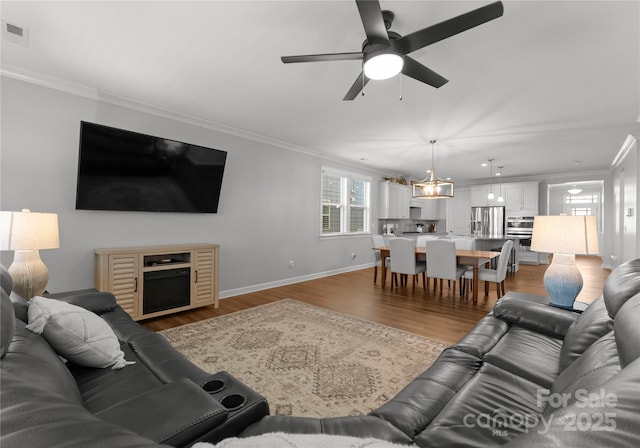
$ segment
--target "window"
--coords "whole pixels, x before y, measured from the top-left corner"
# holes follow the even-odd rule
[[[369,178],[360,175],[322,168],[321,196],[322,235],[333,235],[365,233],[369,233],[370,199],[371,182]]]
[[[599,194],[583,194],[581,195],[567,195],[565,200],[566,202],[566,209],[570,215],[585,216],[596,215],[595,209],[598,207],[599,201]]]

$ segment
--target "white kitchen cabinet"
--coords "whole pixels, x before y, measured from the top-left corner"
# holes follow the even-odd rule
[[[488,205],[488,201],[487,197],[488,193],[488,186],[472,186],[470,192],[471,207],[484,206]]]
[[[538,182],[518,182],[513,183],[493,184],[492,188],[488,185],[477,185],[471,187],[471,206],[505,206],[505,211],[512,215],[533,216],[538,214]],[[488,194],[491,188],[494,194],[494,200],[488,200]],[[498,202],[501,190],[504,201],[503,203]]]
[[[505,203],[501,203],[497,200],[500,194],[500,189],[499,185],[495,184],[493,186],[485,185],[477,185],[471,187],[471,207],[482,206],[501,206]],[[490,200],[488,199],[488,195],[491,189],[494,194],[494,199]],[[504,192],[504,184],[502,188]]]
[[[522,202],[523,210],[535,210],[536,212],[533,216],[537,215],[538,210],[539,206],[539,199],[538,195],[539,187],[537,182],[524,184],[523,187],[523,198]]]
[[[442,208],[446,210],[444,206],[444,202],[447,199],[430,199],[426,200],[421,200],[424,204],[422,208],[422,219],[437,220],[443,218]]]
[[[522,247],[519,253],[521,264],[531,264],[536,265],[540,264],[539,258],[540,254],[537,252],[532,251],[528,250],[523,250],[523,248]]]
[[[447,208],[447,202],[451,199],[415,199],[410,201],[410,205],[412,210],[411,215],[411,219],[428,220],[438,220],[446,218]],[[413,211],[417,209],[419,213]]]
[[[526,182],[524,183],[514,183],[505,185],[505,201],[506,211],[514,213],[514,212],[521,213],[522,216],[535,216],[538,212],[538,182]]]
[[[411,187],[391,182],[381,182],[379,185],[379,219],[410,219]]]
[[[470,235],[471,194],[470,189],[456,189],[454,197],[452,199],[448,199],[447,210],[447,231],[459,235]]]

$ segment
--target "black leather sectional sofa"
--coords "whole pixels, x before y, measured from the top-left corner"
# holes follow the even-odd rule
[[[243,432],[244,437],[270,432],[339,434],[381,438],[399,443],[414,443],[421,447],[482,447],[504,445],[516,447],[640,447],[640,259],[621,264],[607,279],[602,296],[580,314],[549,306],[547,298],[509,292],[462,340],[446,349],[435,363],[390,401],[367,416],[324,419],[267,416]]]
[[[580,314],[548,306],[544,298],[510,293],[462,340],[446,349],[435,363],[397,395],[370,415],[317,419],[268,415],[267,401],[225,372],[212,375],[188,363],[160,336],[142,329],[106,293],[61,298],[89,308],[104,318],[118,335],[127,359],[137,362],[120,370],[83,368],[63,364],[43,338],[25,329],[24,303],[7,298],[9,280],[3,279],[1,322],[1,385],[0,444],[3,448],[72,446],[87,447],[147,447],[162,443],[174,446],[188,446],[199,440],[215,442],[229,436],[249,437],[271,432],[344,435],[376,438],[424,447],[483,446],[515,446],[640,447],[640,259],[620,265],[608,278],[602,296]],[[247,398],[243,407],[224,406],[224,397],[230,394]],[[222,392],[207,393],[203,388],[217,388],[220,381],[228,385]]]
[[[140,326],[118,305],[110,293],[92,292],[56,298],[89,309],[102,317],[115,332],[126,360],[136,362],[119,370],[86,367],[62,362],[45,338],[26,329],[27,313],[26,303],[15,295],[10,298],[11,280],[4,267],[2,271],[1,311],[0,444],[1,448],[107,447],[188,446],[200,440],[215,442],[234,435],[269,412],[268,404],[263,397],[226,372],[209,373],[192,364],[168,344],[165,338]]]

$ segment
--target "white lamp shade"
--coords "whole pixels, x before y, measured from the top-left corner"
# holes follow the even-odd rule
[[[27,211],[16,212],[6,211],[0,212],[0,250],[28,250],[51,249],[59,247],[59,238],[58,215],[54,213],[34,213]]]
[[[596,218],[595,216],[579,216],[560,215],[556,216],[535,216],[534,221],[533,232],[531,246],[532,251],[551,253],[587,255],[595,255],[599,254],[598,236]]]

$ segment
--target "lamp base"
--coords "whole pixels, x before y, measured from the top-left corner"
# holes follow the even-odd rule
[[[14,254],[14,260],[8,269],[13,281],[13,291],[26,300],[28,300],[35,296],[39,296],[43,294],[49,278],[48,269],[41,259],[38,250],[16,250]]]
[[[573,303],[583,287],[583,280],[580,272],[575,263],[575,255],[571,254],[554,254],[552,262],[544,275],[544,285],[550,297],[551,304],[558,307],[566,309],[573,309]]]

